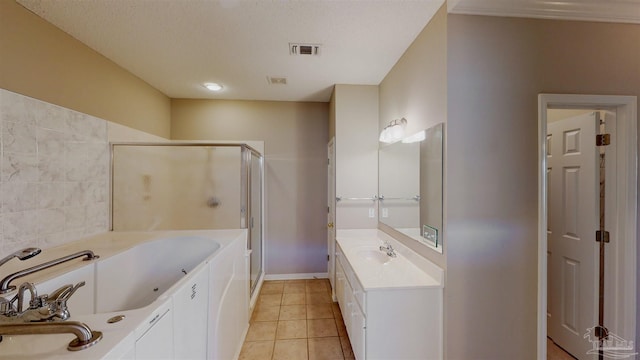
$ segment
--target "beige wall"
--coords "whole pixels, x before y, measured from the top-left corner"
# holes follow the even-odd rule
[[[445,295],[446,353],[450,359],[475,358],[508,359],[534,356],[536,352],[537,246],[537,205],[538,120],[537,97],[539,93],[558,93],[640,95],[640,26],[616,24],[455,15],[448,15],[448,145],[447,190],[448,200],[446,244],[447,267]],[[479,336],[480,329],[490,329],[485,336]]]
[[[326,156],[328,137],[329,105],[325,103],[205,100],[172,99],[172,140],[201,140],[205,139],[226,140],[265,140],[265,271],[267,275],[303,273],[325,273],[327,269],[327,234],[326,229],[327,169]]]
[[[336,125],[335,112],[335,87],[332,93],[329,105],[329,139],[334,138],[336,134],[336,128],[335,130]]]
[[[11,0],[0,1],[0,88],[28,96],[167,138],[169,137],[170,119],[170,102],[168,97],[111,61]]]
[[[378,115],[378,86],[362,85],[341,85],[335,85],[333,108],[334,108],[336,140],[335,146],[336,162],[335,166],[336,188],[336,196],[346,198],[370,198],[378,194],[378,129],[377,125]],[[335,221],[337,229],[353,229],[376,228],[378,203],[371,200],[345,200],[336,203],[336,217]],[[373,216],[368,216],[373,208]]]
[[[379,87],[380,98],[379,103],[379,129],[383,129],[391,120],[404,117],[408,121],[406,133],[412,134],[442,122],[447,122],[447,16],[445,4],[435,15],[401,58],[383,80]],[[434,251],[383,224],[379,224],[380,229],[392,234],[408,246],[443,268],[447,268],[445,256]],[[447,226],[445,217],[444,224],[444,251],[446,252]],[[447,134],[445,125],[445,140]]]
[[[380,85],[380,126],[402,116],[409,120],[409,133],[445,121],[445,211],[444,254],[440,255],[425,248],[415,250],[446,269],[445,302],[445,357],[451,359],[493,359],[534,358],[536,353],[537,247],[537,99],[538,93],[562,93],[640,95],[640,27],[635,25],[453,15],[447,14],[441,9],[402,57]],[[394,232],[403,242],[411,246],[411,241]],[[390,229],[380,224],[381,229],[393,233]]]

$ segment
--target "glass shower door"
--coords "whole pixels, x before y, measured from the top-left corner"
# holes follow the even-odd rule
[[[263,254],[262,244],[262,157],[252,152],[250,158],[249,184],[250,190],[249,234],[249,246],[251,250],[250,261],[250,284],[251,294],[253,294],[262,272],[262,252]]]

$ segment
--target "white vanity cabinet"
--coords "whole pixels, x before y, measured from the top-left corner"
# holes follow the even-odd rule
[[[342,257],[339,250],[337,254],[336,271],[336,287],[335,291],[341,311],[342,315],[356,359],[365,359],[365,354],[366,320],[361,305],[357,303],[354,295],[354,291],[348,279],[340,258]]]
[[[197,272],[193,278],[187,283],[182,286],[173,296],[173,316],[174,330],[173,334],[175,359],[205,359],[207,355],[208,303],[208,290],[209,266],[202,266]]]
[[[372,284],[368,281],[373,277],[384,278],[388,269],[383,264],[362,268],[357,261],[352,264],[339,244],[336,248],[336,294],[356,360],[425,359],[442,359],[442,286],[423,285],[411,286],[404,284],[397,286],[386,284]],[[360,277],[358,271],[380,272]],[[363,284],[360,278],[367,279]]]

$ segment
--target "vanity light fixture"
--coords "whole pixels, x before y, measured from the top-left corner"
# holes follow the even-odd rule
[[[218,91],[222,90],[223,86],[217,83],[204,83],[204,87],[211,91],[217,92]]]
[[[406,125],[407,125],[407,121],[405,118],[392,120],[381,132],[379,139],[380,142],[389,143],[395,142],[400,140],[404,137]]]

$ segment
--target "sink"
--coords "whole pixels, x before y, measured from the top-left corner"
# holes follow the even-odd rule
[[[381,250],[368,249],[366,250],[360,250],[356,252],[356,256],[360,257],[368,261],[376,262],[382,264],[388,263],[392,259],[387,254],[380,251]]]

